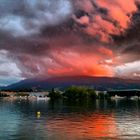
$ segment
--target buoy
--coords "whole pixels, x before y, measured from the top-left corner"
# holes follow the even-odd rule
[[[41,115],[41,112],[39,111],[38,110],[37,115]]]

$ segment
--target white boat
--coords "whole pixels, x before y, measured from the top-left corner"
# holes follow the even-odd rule
[[[130,98],[131,100],[135,100],[139,99],[138,96],[134,96]]]
[[[37,96],[37,100],[48,100],[50,98],[42,96]]]
[[[116,95],[113,97],[110,98],[113,99],[123,99],[127,97],[123,97]]]

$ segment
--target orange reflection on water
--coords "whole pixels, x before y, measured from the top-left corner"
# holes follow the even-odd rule
[[[58,133],[56,134],[62,135],[60,134],[66,135],[72,138],[107,138],[116,137],[118,133],[118,132],[115,120],[113,117],[113,114],[108,115],[104,114],[100,114],[96,113],[97,114],[88,115],[84,115],[78,114],[74,116],[72,115],[67,116],[63,116],[63,118],[52,119],[47,122],[50,122],[46,125],[46,129],[53,132],[54,133]]]
[[[102,114],[98,115],[94,116],[94,117],[91,121],[91,118],[85,122],[84,121],[84,125],[87,127],[90,126],[90,128],[88,129],[88,133],[92,138],[92,136],[95,137],[114,137],[116,136],[118,131],[117,130],[116,124],[114,118],[112,116],[108,116]]]

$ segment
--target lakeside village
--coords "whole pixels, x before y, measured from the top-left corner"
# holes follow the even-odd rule
[[[72,86],[64,90],[60,90],[56,88],[54,88],[49,91],[37,91],[29,90],[23,89],[25,90],[11,91],[7,91],[1,90],[0,93],[0,98],[6,98],[19,99],[17,98],[23,99],[40,100],[48,100],[65,99],[73,101],[89,100],[100,99],[125,99],[123,98],[132,99],[140,99],[140,91],[139,89],[123,90],[118,90],[100,91],[95,90],[92,88],[80,86]]]

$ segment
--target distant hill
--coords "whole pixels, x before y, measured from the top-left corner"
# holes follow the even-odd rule
[[[35,89],[48,90],[52,88],[57,88],[64,89],[68,87],[73,85],[82,86],[89,86],[94,88],[97,90],[102,90],[119,89],[140,89],[140,80],[132,80],[116,78],[104,77],[99,77],[81,76],[67,76],[63,77],[59,77],[44,79],[46,78],[41,78],[27,79],[11,85],[3,88],[3,89],[10,90],[14,90],[31,89]]]

